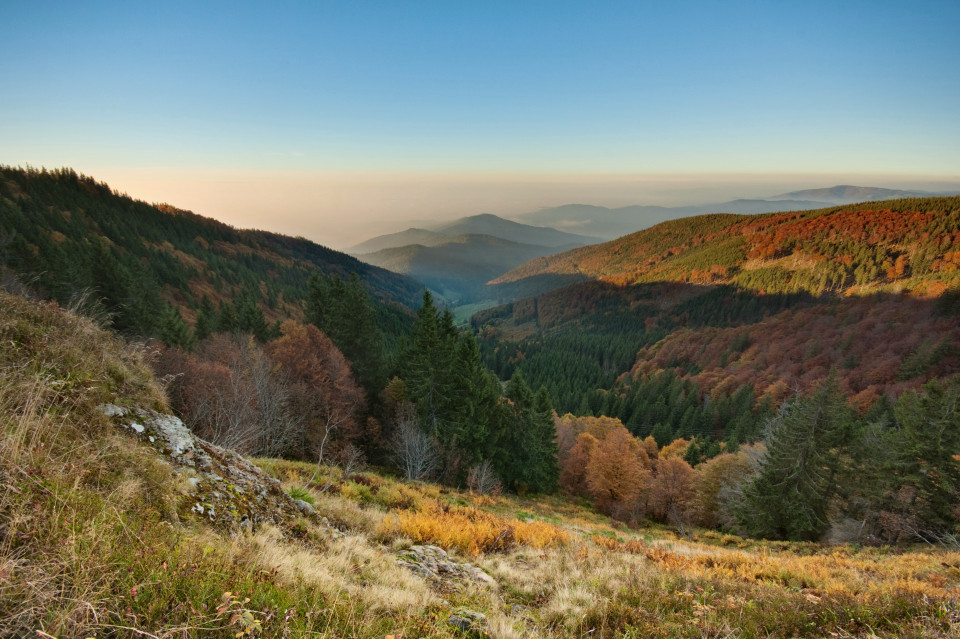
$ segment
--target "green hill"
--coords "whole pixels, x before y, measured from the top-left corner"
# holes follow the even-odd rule
[[[381,313],[391,315],[390,306],[416,307],[423,287],[415,281],[365,263],[302,238],[295,238],[258,230],[239,230],[214,220],[166,205],[151,205],[114,192],[106,185],[68,169],[54,171],[0,167],[0,265],[6,266],[44,294],[65,303],[84,291],[91,291],[113,317],[113,325],[128,333],[152,335],[158,332],[167,304],[177,308],[188,322],[192,322],[204,297],[214,304],[250,301],[261,308],[269,321],[286,317],[300,318],[310,276],[317,273],[346,278],[355,273],[373,297],[381,303]]]
[[[960,279],[955,260],[955,231],[960,225],[960,197],[911,199],[843,206],[804,212],[779,213],[751,216],[716,214],[669,221],[615,240],[532,261],[506,274],[491,284],[516,285],[528,280],[549,275],[572,276],[622,285],[661,281],[685,282],[697,284],[732,284],[745,289],[769,293],[805,291],[811,293],[918,289],[950,287]]]

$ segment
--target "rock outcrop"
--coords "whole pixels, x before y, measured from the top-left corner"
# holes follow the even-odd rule
[[[316,517],[316,513],[304,508],[283,491],[279,481],[266,475],[257,467],[236,453],[208,443],[196,437],[177,417],[148,410],[105,404],[98,408],[119,425],[150,445],[170,460],[177,469],[185,475],[192,489],[184,509],[206,519],[218,527],[229,532],[251,531],[263,523],[269,523],[288,530],[300,516]]]
[[[449,557],[445,550],[436,546],[426,545],[415,545],[398,553],[398,563],[418,575],[436,584],[463,583],[475,583],[492,590],[498,587],[496,581],[483,570],[468,563],[457,562]]]

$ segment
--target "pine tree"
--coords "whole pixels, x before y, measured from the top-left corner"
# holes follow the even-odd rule
[[[179,347],[190,351],[195,343],[195,339],[189,328],[183,320],[178,309],[172,305],[167,305],[160,328],[160,339],[169,346]]]
[[[548,396],[545,390],[541,390],[535,396],[518,371],[511,379],[505,392],[510,405],[504,414],[504,420],[500,425],[500,431],[495,462],[499,476],[507,486],[520,493],[528,491],[547,492],[555,489],[559,473],[557,455],[556,432]]]
[[[258,342],[265,343],[269,337],[269,327],[266,321],[262,310],[257,303],[255,295],[249,291],[244,291],[239,297],[237,301],[237,328],[242,331],[247,332],[254,335]]]
[[[197,341],[202,341],[211,335],[214,331],[216,327],[216,311],[210,299],[205,295],[202,296],[198,309],[194,331]]]
[[[417,408],[423,426],[429,434],[444,443],[449,442],[449,432],[454,374],[454,345],[441,327],[439,314],[433,303],[431,294],[427,290],[423,298],[423,304],[418,311],[413,333],[412,342],[406,361],[404,376],[410,398]]]
[[[922,393],[910,391],[901,396],[894,409],[897,428],[889,431],[883,445],[888,461],[880,478],[887,489],[887,508],[902,516],[910,533],[927,541],[938,539],[946,534],[956,534],[960,518],[956,506],[960,497],[960,460],[956,457],[960,447],[960,378],[954,378],[948,382],[933,381],[925,385]]]
[[[384,361],[383,334],[377,324],[375,312],[368,294],[355,274],[346,283],[338,277],[326,277],[316,274],[309,280],[306,313],[307,320],[329,336],[350,362],[357,380],[365,389],[369,398],[373,398],[383,387],[386,382],[386,366]]]
[[[655,424],[651,432],[651,434],[659,447],[663,447],[672,442],[674,438],[672,430],[669,424],[665,422],[660,422]]]
[[[783,406],[771,423],[766,443],[768,451],[756,480],[745,490],[745,503],[740,515],[741,522],[752,536],[798,540],[813,540],[818,538],[828,526],[827,512],[831,502],[839,493],[847,459],[847,448],[854,439],[854,418],[840,391],[835,377],[831,377],[810,397],[797,397]]]
[[[238,329],[237,313],[232,303],[226,299],[219,302],[219,312],[217,313],[216,332],[227,333],[232,333]]]

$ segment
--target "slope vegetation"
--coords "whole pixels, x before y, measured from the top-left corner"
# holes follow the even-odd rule
[[[842,388],[861,411],[930,380],[960,373],[960,331],[957,320],[960,279],[960,198],[932,198],[839,207],[810,212],[748,216],[713,215],[668,222],[612,242],[534,261],[501,278],[501,286],[528,287],[577,283],[477,314],[473,320],[484,340],[488,361],[501,376],[520,370],[534,385],[546,384],[560,411],[619,416],[636,433],[648,435],[659,422],[669,425],[674,435],[728,437],[739,416],[763,422],[745,408],[726,413],[722,402],[738,397],[752,410],[765,398],[773,407],[795,391],[810,391],[835,370]],[[671,387],[672,380],[692,385],[658,398],[653,390]]]
[[[314,465],[278,460],[255,460],[258,466],[195,439],[160,442],[142,416],[166,412],[166,400],[143,362],[144,351],[53,305],[35,305],[0,291],[0,566],[0,633],[4,636],[75,637],[276,637],[347,636],[361,638],[487,636],[503,637],[614,636],[677,637],[734,636],[747,638],[845,636],[952,637],[960,630],[958,552],[925,548],[886,549],[750,541],[709,531],[683,537],[664,529],[627,529],[590,510],[558,498],[529,499],[462,493],[430,484],[401,482],[369,472],[347,475],[335,468],[322,470],[329,490],[311,480]],[[292,489],[315,506],[279,495],[277,488]]]
[[[156,334],[167,304],[177,308],[187,321],[192,321],[204,297],[213,303],[249,300],[263,308],[268,318],[300,317],[309,277],[317,272],[346,278],[355,272],[373,296],[382,302],[415,307],[423,288],[417,282],[308,241],[257,230],[238,230],[217,221],[166,205],[150,205],[113,192],[108,186],[70,170],[42,171],[1,167],[0,172],[0,262],[55,299],[65,303],[82,291],[91,289],[113,316],[115,326],[134,334]]]
[[[668,281],[708,284],[725,283],[765,293],[806,291],[815,294],[826,292],[866,292],[891,288],[915,290],[931,286],[936,294],[957,280],[958,241],[957,230],[960,226],[960,197],[902,200],[846,206],[812,211],[751,216],[709,215],[670,221],[604,244],[585,247],[547,258],[537,259],[504,275],[493,284],[513,284],[547,275],[575,276],[623,285],[645,282]]]

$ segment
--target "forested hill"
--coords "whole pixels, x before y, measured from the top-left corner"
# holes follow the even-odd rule
[[[661,438],[700,436],[748,442],[758,437],[766,415],[794,392],[810,392],[833,374],[842,393],[861,411],[880,410],[903,392],[935,378],[949,378],[960,371],[960,197],[901,200],[831,208],[812,212],[750,216],[712,215],[668,222],[612,242],[530,262],[502,279],[533,288],[550,278],[580,282],[474,315],[488,362],[500,376],[520,370],[533,385],[546,384],[559,411],[620,417],[634,433],[646,436],[660,426]]]
[[[603,244],[580,248],[562,254],[537,259],[509,272],[492,283],[536,294],[576,281],[599,280],[620,285],[666,281],[699,284],[726,284],[763,293],[867,292],[885,290],[915,290],[935,295],[960,280],[960,197],[907,199],[834,207],[812,211],[747,216],[718,214],[673,220]]]
[[[388,316],[390,305],[418,306],[423,286],[412,280],[303,239],[255,230],[240,230],[214,220],[166,205],[151,205],[114,192],[105,184],[67,169],[49,171],[2,166],[0,170],[0,262],[30,284],[64,304],[85,289],[99,297],[119,330],[140,334],[155,334],[168,308],[177,308],[189,323],[203,304],[228,303],[234,309],[260,307],[268,320],[302,317],[309,277],[317,272],[346,279],[355,274]]]

